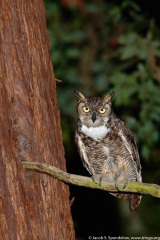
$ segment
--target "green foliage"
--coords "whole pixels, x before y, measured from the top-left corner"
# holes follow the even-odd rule
[[[128,117],[128,124],[131,128],[134,127],[134,131],[141,146],[141,154],[145,159],[149,159],[151,155],[151,151],[155,144],[160,140],[158,131],[160,120],[160,103],[159,92],[160,88],[158,84],[156,73],[151,65],[151,56],[149,50],[150,44],[155,54],[155,56],[159,57],[159,45],[156,40],[152,40],[145,36],[141,36],[136,33],[130,32],[132,33],[121,34],[118,40],[120,45],[119,49],[113,55],[113,60],[115,57],[119,60],[114,66],[117,70],[120,66],[120,70],[113,73],[111,73],[110,80],[113,83],[114,89],[117,94],[116,102],[117,106],[130,106],[130,115],[132,119],[134,115],[135,117],[134,126],[130,125],[130,121]],[[119,62],[122,61],[123,65]]]
[[[116,114],[126,122],[136,137],[140,152],[143,169],[144,181],[158,182],[160,175],[160,171],[157,170],[160,160],[160,150],[159,146],[160,138],[160,69],[160,44],[159,39],[160,31],[155,20],[146,13],[138,1],[120,0],[122,1],[107,1],[103,0],[97,1],[85,1],[83,6],[78,8],[71,6],[62,6],[61,1],[56,1],[46,0],[47,22],[50,39],[51,53],[56,78],[60,79],[64,82],[57,84],[58,98],[60,109],[64,143],[66,147],[66,154],[72,155],[76,146],[73,145],[76,122],[76,100],[73,90],[76,89],[88,95],[102,96],[114,89],[116,96],[113,103]],[[151,177],[147,169],[151,167],[154,173]]]
[[[117,108],[121,108],[120,117],[126,121],[135,134],[138,142],[141,147],[141,154],[144,159],[149,159],[153,150],[160,139],[158,133],[160,118],[160,102],[159,93],[160,87],[157,80],[157,74],[151,63],[152,59],[149,49],[150,46],[157,61],[159,61],[160,55],[160,43],[158,37],[159,30],[155,25],[153,20],[143,16],[141,7],[136,3],[132,1],[121,1],[121,4],[116,4],[111,1],[101,1],[97,2],[95,1],[89,2],[81,9],[74,7],[64,8],[59,2],[46,1],[48,27],[51,43],[51,56],[53,63],[56,76],[58,79],[62,79],[63,83],[58,85],[58,95],[62,118],[62,123],[65,141],[71,141],[69,132],[73,132],[75,119],[75,108],[76,100],[74,97],[73,89],[81,90],[85,93],[91,95],[103,95],[113,88],[116,93],[115,104]],[[66,131],[66,119],[73,122]]]

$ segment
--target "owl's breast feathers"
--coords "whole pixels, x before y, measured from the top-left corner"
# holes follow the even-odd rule
[[[96,130],[91,133],[88,128],[84,131],[84,128],[80,121],[78,127],[76,134],[76,141],[78,148],[83,164],[92,175],[97,174],[104,173],[110,171],[114,171],[116,177],[122,171],[128,175],[131,181],[141,181],[141,167],[137,147],[132,133],[125,125],[125,124],[114,115],[107,123],[106,134],[100,138],[94,138],[94,136],[99,134]],[[100,131],[103,129],[99,129],[99,133]],[[103,125],[104,130],[105,132],[105,128]]]

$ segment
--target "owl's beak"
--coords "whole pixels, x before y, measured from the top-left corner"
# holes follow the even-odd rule
[[[92,119],[93,123],[95,122],[96,118],[96,114],[95,111],[92,115]]]

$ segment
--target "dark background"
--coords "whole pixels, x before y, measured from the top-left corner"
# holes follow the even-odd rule
[[[89,176],[87,171],[83,167],[74,142],[74,134],[76,127],[77,117],[76,106],[77,102],[73,90],[82,91],[85,95],[103,96],[112,90],[117,94],[112,105],[118,117],[125,121],[136,137],[141,159],[143,181],[153,183],[159,184],[160,172],[160,57],[160,0],[120,1],[106,0],[89,1],[77,0],[66,0],[56,1],[46,0],[47,25],[50,39],[51,53],[56,78],[63,81],[57,84],[58,99],[61,112],[61,120],[68,172]],[[160,200],[147,195],[143,195],[142,201],[136,213],[132,215],[129,211],[127,202],[117,199],[106,192],[73,186],[70,186],[71,198],[75,197],[74,201],[71,207],[74,221],[77,240],[88,239],[89,236],[160,236]]]

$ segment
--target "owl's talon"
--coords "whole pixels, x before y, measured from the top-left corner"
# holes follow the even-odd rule
[[[93,181],[101,186],[103,181],[108,182],[114,182],[115,180],[114,181],[114,177],[113,173],[109,173],[105,174],[97,174],[92,176]]]
[[[123,176],[120,176],[116,179],[115,184],[115,185],[118,190],[122,190],[126,188],[127,184],[129,183],[129,179],[127,177]]]
[[[101,187],[102,175],[100,174],[94,174],[96,175],[92,175],[92,179],[95,183],[100,185]]]

